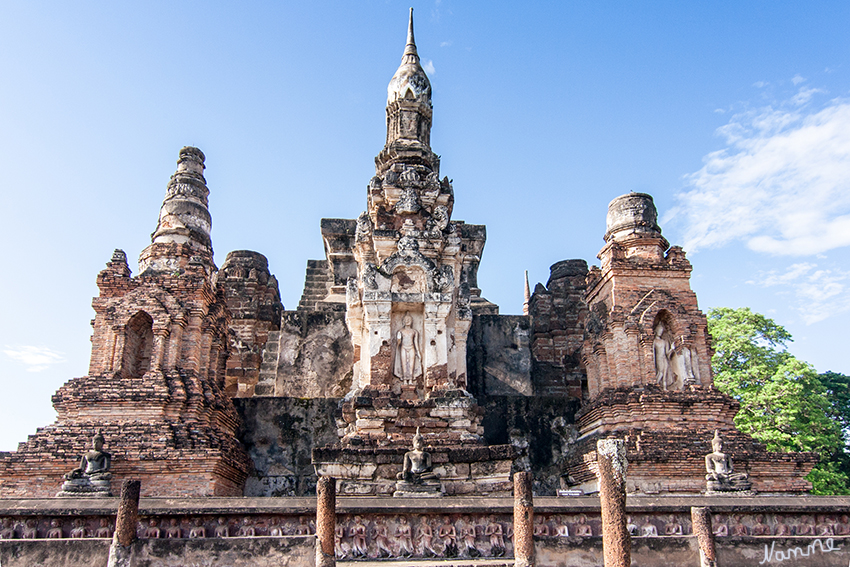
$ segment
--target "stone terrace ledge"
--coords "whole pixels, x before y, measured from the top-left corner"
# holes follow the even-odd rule
[[[840,514],[850,512],[850,496],[755,496],[746,497],[720,496],[628,496],[627,507],[630,512],[658,512],[689,511],[691,506],[706,506],[719,513],[742,512],[756,513],[765,512]],[[207,497],[203,498],[141,498],[139,515],[229,514],[234,515],[273,514],[307,515],[315,513],[316,501],[314,497],[268,498]],[[402,509],[409,513],[510,513],[513,506],[513,498],[477,498],[447,497],[438,499],[353,497],[337,496],[337,512],[341,514],[362,513],[395,513]],[[51,498],[47,499],[0,499],[0,516],[56,515],[63,516],[111,515],[116,513],[119,498],[78,499],[72,498]],[[576,497],[535,497],[535,511],[542,513],[555,513],[563,511],[592,512],[599,509],[599,498],[594,495]]]

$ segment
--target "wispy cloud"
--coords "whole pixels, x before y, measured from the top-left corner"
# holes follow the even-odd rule
[[[451,46],[453,42],[451,40],[447,40],[440,43],[440,47],[447,47]]]
[[[63,353],[55,351],[46,347],[32,346],[12,346],[6,345],[3,351],[9,357],[25,365],[28,372],[39,372],[45,370],[51,365],[66,361],[65,360]]]
[[[810,324],[821,321],[831,316],[850,311],[850,294],[845,292],[850,281],[850,273],[835,266],[825,268],[813,263],[797,263],[787,267],[784,272],[773,270],[761,273],[756,279],[746,283],[766,287],[777,287],[791,294],[794,309],[798,312],[805,323]]]
[[[791,79],[791,81],[795,86],[801,83],[806,81],[807,80],[798,74]]]
[[[808,103],[815,94],[824,93],[826,92],[821,89],[813,88],[801,88],[797,94],[793,96],[791,100],[793,104],[798,105],[803,105]]]
[[[718,132],[727,146],[704,157],[702,169],[685,177],[687,187],[678,194],[678,205],[665,216],[668,221],[682,224],[686,250],[723,246],[733,241],[743,241],[753,251],[781,255],[811,255],[850,245],[850,99],[833,99],[813,109],[814,99],[821,89],[802,87],[791,97],[784,101],[734,114]]]
[[[427,74],[432,75],[436,72],[432,60],[425,60],[422,65]]]

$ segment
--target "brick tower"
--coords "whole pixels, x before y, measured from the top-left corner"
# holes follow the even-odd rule
[[[691,266],[680,246],[670,247],[657,223],[657,213],[651,195],[632,193],[614,199],[609,205],[605,243],[599,254],[601,268],[591,267],[586,279],[586,299],[587,311],[582,355],[587,377],[586,401],[576,416],[580,435],[570,458],[565,461],[564,472],[570,483],[587,491],[595,491],[595,440],[607,437],[627,438],[629,491],[649,493],[683,492],[697,493],[705,489],[704,455],[710,453],[713,431],[720,430],[729,453],[735,456],[737,470],[748,473],[754,489],[760,492],[803,492],[811,486],[804,478],[816,461],[809,453],[770,453],[748,436],[736,430],[733,421],[740,404],[713,387],[710,362],[712,354],[706,320],[689,285]]]
[[[95,430],[101,430],[113,459],[113,494],[127,476],[141,480],[144,496],[211,496],[240,495],[250,464],[246,453],[234,436],[239,421],[230,399],[223,393],[230,317],[223,294],[217,287],[210,235],[211,223],[204,175],[204,153],[188,146],[180,151],[177,170],[170,180],[151,245],[140,253],[138,276],[132,277],[124,252],[117,249],[96,281],[101,294],[92,301],[95,312],[89,375],[69,381],[52,397],[58,420],[21,443],[17,452],[0,454],[0,493],[4,496],[54,496],[64,474],[73,468]]]

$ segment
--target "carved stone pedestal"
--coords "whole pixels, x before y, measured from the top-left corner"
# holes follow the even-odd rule
[[[408,401],[415,401],[420,399],[417,389],[415,385],[401,385],[400,399]]]
[[[56,497],[69,497],[73,498],[86,497],[112,497],[110,486],[110,481],[105,479],[100,479],[92,480],[84,477],[67,480],[63,483],[60,492],[56,493]]]
[[[712,480],[706,480],[706,494],[711,495],[752,496],[756,494],[752,489],[752,483],[748,480],[733,482],[727,482]]]
[[[419,498],[424,497],[439,497],[443,496],[441,483],[438,481],[418,483],[413,483],[402,481],[397,481],[393,497],[415,497]]]

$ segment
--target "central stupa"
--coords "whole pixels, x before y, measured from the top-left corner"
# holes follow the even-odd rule
[[[439,158],[429,147],[432,118],[431,85],[417,55],[411,10],[406,43],[401,63],[388,85],[386,145],[376,158],[376,174],[368,185],[367,209],[358,217],[352,246],[327,247],[335,274],[351,272],[344,282],[346,321],[354,348],[353,389],[342,407],[340,446],[315,450],[312,456],[318,472],[342,479],[341,491],[390,493],[405,450],[410,447],[418,426],[438,470],[448,493],[481,492],[469,465],[475,462],[501,460],[496,477],[488,474],[488,493],[508,489],[511,450],[508,446],[487,447],[483,442],[482,411],[467,390],[466,349],[473,312],[494,313],[498,308],[481,298],[476,276],[486,237],[485,227],[452,220],[454,193],[449,178],[440,179]],[[327,227],[346,227],[345,221],[322,222],[326,244],[353,241],[341,238],[329,239]]]

